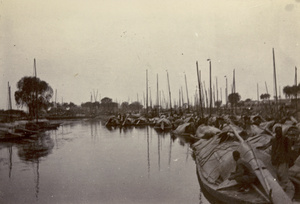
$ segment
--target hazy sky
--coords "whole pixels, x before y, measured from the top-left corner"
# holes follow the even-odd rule
[[[109,97],[118,102],[142,100],[146,89],[146,70],[148,70],[149,82],[153,101],[156,101],[156,79],[157,73],[159,78],[159,88],[168,100],[167,69],[169,74],[171,91],[173,100],[178,98],[180,86],[186,93],[184,75],[186,74],[190,98],[194,98],[197,84],[196,65],[197,60],[207,88],[209,84],[209,65],[206,59],[211,58],[213,82],[218,78],[218,86],[222,88],[223,103],[225,94],[225,74],[228,79],[228,85],[232,84],[232,71],[236,70],[236,88],[243,100],[250,98],[257,99],[256,84],[259,83],[259,93],[266,93],[265,82],[268,86],[269,93],[273,96],[273,72],[272,47],[275,51],[278,86],[293,85],[295,65],[300,67],[300,0],[161,0],[53,0],[49,1],[39,0],[2,0],[0,4],[0,72],[0,109],[6,109],[8,99],[7,82],[11,83],[12,97],[16,89],[16,83],[24,76],[33,76],[33,58],[37,59],[37,74],[39,78],[49,83],[53,90],[57,90],[57,101],[72,102],[79,105],[83,102],[90,101],[91,93],[98,91],[98,98]],[[13,108],[15,103],[13,96]]]

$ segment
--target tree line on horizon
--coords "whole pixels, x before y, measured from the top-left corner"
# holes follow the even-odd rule
[[[46,82],[36,77],[26,76],[20,79],[17,83],[17,90],[14,94],[17,106],[21,107],[26,106],[28,109],[30,118],[34,118],[37,113],[36,111],[43,109],[48,110],[48,109],[60,107],[71,108],[78,107],[73,102],[60,104],[61,103],[54,104],[54,102],[49,102],[53,96],[53,90],[51,86]],[[120,105],[112,101],[112,99],[107,97],[102,98],[100,104],[98,101],[94,102],[86,102],[81,104],[81,107],[86,109],[99,108],[105,103],[104,108],[108,109],[114,107],[119,106],[122,111],[138,111],[143,109],[143,105],[137,101],[131,103],[127,102],[122,102]],[[296,97],[298,92],[300,91],[300,84],[296,85],[290,86],[285,86],[283,89],[286,98]],[[228,95],[228,101],[232,106],[236,106],[239,102],[241,98],[240,93],[232,93]],[[260,95],[260,99],[264,100],[270,98],[270,94],[266,93]],[[219,108],[223,101],[216,101],[214,105]],[[247,102],[251,99],[246,99]]]

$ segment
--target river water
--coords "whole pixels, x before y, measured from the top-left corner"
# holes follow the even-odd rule
[[[189,144],[178,138],[171,137],[169,133],[158,133],[152,127],[119,129],[108,129],[99,121],[64,122],[57,130],[48,131],[32,138],[16,142],[0,142],[0,203],[102,203],[106,204],[125,203],[137,203],[141,204],[160,203],[209,203],[202,193],[197,179],[195,162],[192,157],[192,151]]]

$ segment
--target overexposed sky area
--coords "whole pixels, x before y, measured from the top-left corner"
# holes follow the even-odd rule
[[[53,0],[49,1],[33,0],[1,0],[0,5],[0,105],[0,109],[6,109],[8,100],[7,82],[11,83],[12,95],[16,90],[16,83],[24,76],[33,76],[33,58],[37,60],[37,74],[39,78],[49,83],[53,90],[57,90],[57,102],[73,102],[78,105],[91,100],[91,93],[98,93],[98,98],[108,97],[118,102],[127,101],[132,102],[137,100],[142,101],[146,91],[146,70],[147,70],[153,103],[156,103],[156,75],[159,79],[159,87],[168,101],[167,69],[169,75],[172,98],[172,102],[178,99],[181,86],[186,97],[184,76],[186,75],[190,100],[194,100],[197,84],[196,61],[198,61],[203,81],[209,88],[209,65],[207,59],[211,59],[213,83],[218,79],[218,88],[222,87],[223,102],[225,102],[225,76],[227,76],[229,88],[232,83],[232,73],[234,68],[236,73],[236,89],[244,101],[246,98],[257,99],[257,82],[259,86],[259,93],[266,93],[265,81],[270,95],[274,96],[272,47],[275,51],[278,87],[294,84],[295,65],[300,67],[300,0],[183,0]],[[13,96],[13,107],[16,107]]]

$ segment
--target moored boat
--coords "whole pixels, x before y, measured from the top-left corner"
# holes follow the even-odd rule
[[[145,126],[149,124],[149,120],[148,122],[147,118],[143,117],[140,117],[136,119],[133,124],[135,126]]]
[[[252,146],[251,142],[245,141],[232,127],[232,131],[224,131],[209,138],[204,139],[204,138],[193,144],[194,154],[197,167],[197,172],[200,184],[210,194],[226,203],[273,203],[277,204],[286,203],[292,203],[291,198],[287,195],[276,180],[274,168],[265,162],[264,157],[254,148]],[[239,192],[239,187],[236,181],[228,179],[230,175],[235,169],[235,163],[232,156],[232,151],[238,150],[245,161],[249,163],[257,178],[257,181],[251,185],[252,189],[248,192]]]
[[[9,140],[22,139],[32,135],[33,134],[35,134],[35,132],[33,132],[27,129],[23,128],[19,125],[14,124],[0,123],[0,140],[3,141]]]
[[[182,137],[187,141],[190,143],[193,143],[199,140],[199,138],[195,137],[195,128],[194,123],[192,123],[186,122],[186,123],[179,125],[173,132],[172,130],[172,134],[176,136],[177,137]]]
[[[160,118],[156,123],[154,126],[154,129],[158,131],[168,131],[172,130],[173,127],[171,122],[169,122],[171,121],[165,118]]]
[[[117,117],[113,116],[109,118],[105,124],[106,127],[115,127],[120,125],[120,121]]]

